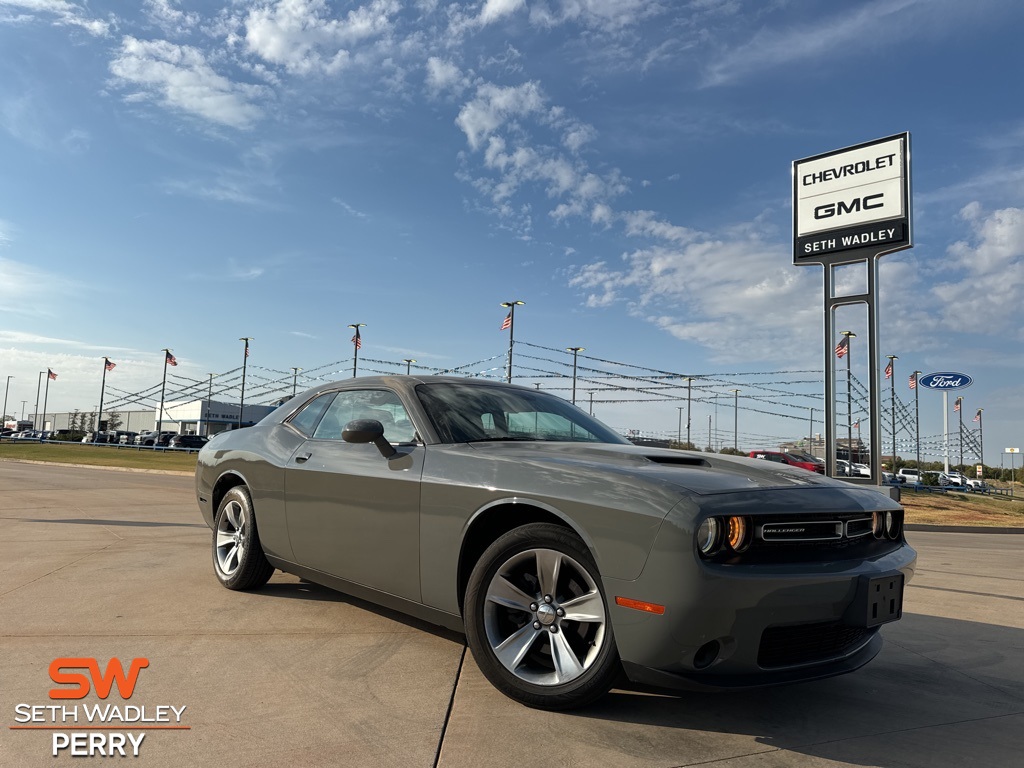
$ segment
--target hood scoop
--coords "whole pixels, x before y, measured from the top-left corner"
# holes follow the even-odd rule
[[[710,463],[706,460],[701,458],[681,456],[677,457],[658,455],[648,455],[645,458],[654,463],[663,465],[695,467],[711,467]]]

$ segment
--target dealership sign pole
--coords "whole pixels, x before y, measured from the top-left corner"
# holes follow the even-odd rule
[[[910,133],[904,133],[795,161],[793,167],[794,265],[821,265],[824,269],[825,394],[825,455],[827,475],[835,476],[836,443],[835,364],[832,352],[835,341],[835,309],[848,305],[866,305],[868,326],[867,346],[869,365],[870,461],[871,477],[864,482],[878,484],[881,478],[880,443],[880,390],[878,358],[878,259],[883,255],[912,247],[910,172]],[[836,296],[836,267],[857,263],[866,265],[867,289],[863,294]]]

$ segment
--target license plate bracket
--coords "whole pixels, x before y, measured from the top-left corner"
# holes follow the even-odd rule
[[[904,588],[904,573],[898,572],[889,575],[874,577],[863,575],[858,578],[857,596],[847,614],[847,623],[857,626],[870,628],[901,619]]]

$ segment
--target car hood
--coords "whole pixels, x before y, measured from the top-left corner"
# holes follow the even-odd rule
[[[562,464],[568,472],[574,467],[597,469],[613,474],[628,474],[647,478],[653,482],[667,483],[700,495],[773,488],[817,488],[830,486],[850,489],[851,485],[804,469],[756,459],[716,454],[615,444],[537,442],[482,442],[469,444],[474,450],[489,454],[489,458],[528,463],[537,462]]]

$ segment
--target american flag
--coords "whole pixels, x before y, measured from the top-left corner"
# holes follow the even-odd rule
[[[354,345],[356,350],[361,349],[362,345],[361,336],[359,328],[357,327],[354,335],[351,340]]]
[[[849,347],[849,336],[844,336],[837,344],[835,347],[835,353],[837,357],[841,359],[847,354]]]
[[[248,340],[246,340],[245,345],[244,356],[247,358],[249,355],[249,345]]]
[[[57,378],[57,374],[50,369],[48,369],[48,378],[52,380],[56,380]]]
[[[177,362],[175,357],[169,351],[165,351],[166,353],[166,364],[173,366],[177,366]]]
[[[978,422],[980,422],[981,418],[982,409],[979,409],[976,414],[973,420],[973,421]]]
[[[909,388],[912,390],[916,389],[917,385],[917,377],[916,373],[910,375],[908,382]]]
[[[958,412],[961,410],[961,406],[962,398],[958,397],[955,402],[954,408],[954,412]]]
[[[510,328],[512,323],[512,314],[511,309],[504,319],[500,327],[501,332]]]
[[[859,419],[852,424],[852,428],[858,429],[860,428]]]
[[[893,374],[893,364],[891,360],[885,369],[885,378],[890,379]]]
[[[105,367],[104,365],[106,371],[112,371],[116,366],[116,364],[108,359],[109,358],[105,358]]]

